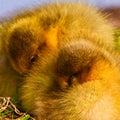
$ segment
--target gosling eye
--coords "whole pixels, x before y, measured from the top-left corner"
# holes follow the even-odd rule
[[[36,55],[32,55],[34,56],[31,56],[30,60],[30,64],[35,62],[37,60],[38,56]]]
[[[75,85],[73,84],[76,83],[77,79],[75,75],[71,75],[68,81],[69,86]]]

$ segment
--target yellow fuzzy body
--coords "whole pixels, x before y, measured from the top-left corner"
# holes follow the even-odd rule
[[[50,55],[49,60],[44,67],[42,65],[43,71],[40,66],[38,67],[34,66],[29,75],[25,79],[21,88],[20,89],[20,95],[21,93],[20,99],[24,109],[35,116],[36,116],[37,120],[45,120],[43,119],[52,120],[119,120],[120,116],[120,72],[119,65],[114,57],[117,58],[114,52],[110,53],[104,49],[96,46],[88,41],[82,40],[77,42],[71,42],[60,49],[57,55]],[[62,77],[62,81],[60,81],[61,79]]]
[[[13,68],[19,73],[29,73],[22,82],[21,84],[16,84],[10,86],[14,86],[20,85],[19,92],[19,99],[21,104],[25,111],[31,113],[39,120],[106,120],[120,120],[120,97],[119,90],[120,82],[119,57],[113,52],[114,46],[113,38],[112,33],[112,29],[102,15],[97,11],[91,7],[83,4],[69,3],[53,3],[36,9],[23,15],[21,15],[6,23],[5,28],[4,36],[3,40],[5,52]]]
[[[96,44],[104,47],[108,49],[112,49],[114,47],[114,43],[112,33],[113,32],[111,27],[108,23],[104,16],[99,12],[93,8],[84,4],[77,3],[55,3],[51,4],[45,5],[35,9],[31,12],[27,12],[22,15],[22,14],[17,17],[13,18],[13,20],[9,21],[6,24],[5,38],[6,43],[5,47],[8,54],[8,58],[9,58],[11,63],[15,69],[16,70],[21,73],[24,73],[31,69],[33,65],[33,60],[31,63],[31,58],[35,57],[34,62],[36,62],[49,53],[55,51],[59,48],[65,44],[70,41],[74,41],[82,39],[90,40],[90,41],[95,43]]]
[[[60,47],[64,45],[68,42],[83,39],[89,40],[97,45],[99,45],[107,49],[111,49],[114,48],[114,45],[112,33],[113,32],[111,27],[106,20],[103,15],[93,8],[84,4],[68,3],[52,3],[54,4],[50,4],[42,6],[41,6],[30,11],[27,11],[24,13],[12,18],[12,19],[7,21],[2,24],[4,30],[3,31],[1,37],[1,39],[3,42],[2,46],[4,50],[3,52],[9,61],[14,70],[21,74],[27,73],[33,67],[35,62],[41,61],[41,65],[45,63],[44,61],[46,61],[44,58],[49,54],[56,52]],[[7,65],[4,65],[5,69],[7,69]],[[3,70],[1,69],[1,71],[5,71]],[[12,70],[11,68],[10,71]],[[2,74],[1,77],[2,79]]]
[[[13,69],[9,62],[5,51],[4,50],[4,45],[2,41],[2,36],[3,28],[1,24],[0,29],[0,96],[2,97],[11,96],[11,97],[15,95],[16,94],[16,90],[18,86],[18,83],[20,82],[19,78],[20,80],[20,75]]]
[[[18,84],[20,81],[20,75],[15,71],[13,69],[9,63],[6,59],[7,58],[3,55],[0,55],[0,60],[1,58],[0,63],[0,96],[3,97],[13,97],[16,93],[16,89],[17,91]]]

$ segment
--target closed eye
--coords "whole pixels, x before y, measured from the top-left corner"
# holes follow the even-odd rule
[[[87,81],[88,80],[87,77],[88,76],[91,69],[90,65],[89,67],[88,65],[87,67],[81,70],[80,70],[77,72],[71,75],[68,81],[68,83],[70,86],[73,85],[80,83],[80,84]]]
[[[68,85],[71,86],[73,84],[75,76],[73,75],[71,76],[70,77],[68,81]]]
[[[77,82],[78,76],[79,75],[82,73],[78,72],[73,74],[69,77],[68,82],[69,86],[71,86],[75,83]]]

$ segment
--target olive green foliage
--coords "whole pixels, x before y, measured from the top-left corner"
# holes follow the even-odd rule
[[[10,120],[34,120],[30,115],[22,112],[18,110],[16,106],[18,106],[16,104],[16,100],[14,99],[9,98],[11,97],[0,97],[0,120],[7,120],[5,119]]]
[[[116,29],[114,33],[115,38],[116,48],[119,52],[120,50],[120,29]]]

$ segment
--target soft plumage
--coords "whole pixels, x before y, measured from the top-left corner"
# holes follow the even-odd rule
[[[119,89],[120,83],[120,74],[119,63],[113,58],[118,56],[113,52],[110,53],[104,49],[97,46],[88,41],[82,40],[77,42],[72,42],[66,45],[60,49],[57,55],[49,55],[49,62],[46,62],[46,66],[42,66],[43,70],[41,70],[41,67],[37,65],[25,79],[21,88],[20,89],[20,99],[23,106],[25,110],[34,115],[39,120],[45,120],[43,119],[52,120],[119,120],[120,112],[120,93],[119,95],[120,87]]]
[[[26,11],[26,13],[18,15],[19,16],[15,17],[9,21],[5,24],[5,29],[6,29],[4,33],[5,46],[6,52],[7,50],[8,57],[14,69],[21,73],[24,73],[31,69],[34,63],[41,60],[45,56],[50,52],[50,53],[55,51],[63,45],[70,41],[75,40],[85,39],[95,43],[95,44],[106,47],[107,49],[112,48],[113,48],[114,44],[112,33],[113,32],[111,27],[106,20],[104,15],[103,15],[95,9],[91,7],[84,4],[76,3],[54,3],[52,4],[44,5],[34,9],[30,11]]]

